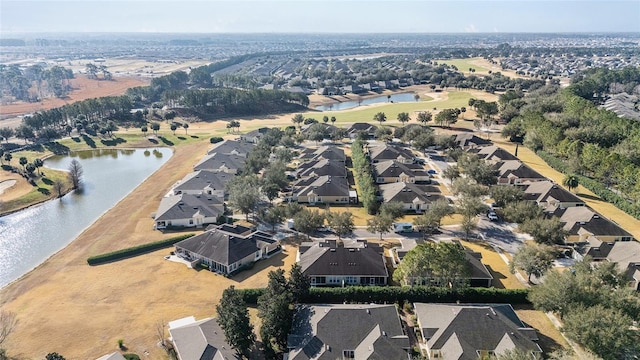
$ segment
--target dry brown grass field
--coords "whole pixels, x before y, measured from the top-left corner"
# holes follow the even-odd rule
[[[77,75],[71,82],[72,90],[66,99],[52,98],[45,99],[40,102],[30,103],[21,101],[0,106],[0,118],[11,117],[54,108],[82,100],[106,96],[123,95],[128,88],[147,85],[149,80],[131,77],[115,77],[110,81],[89,79],[83,75]],[[6,126],[1,121],[0,126]]]

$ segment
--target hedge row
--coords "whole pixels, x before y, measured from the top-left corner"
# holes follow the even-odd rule
[[[603,184],[596,180],[580,175],[575,175],[578,179],[579,184],[588,189],[602,199],[612,204],[621,210],[637,219],[640,219],[640,206],[630,202],[604,186]],[[556,170],[568,175],[570,172],[566,164],[562,160],[547,152],[543,151],[538,151],[537,154],[549,165]]]
[[[354,176],[359,188],[360,193],[358,195],[368,213],[372,215],[376,213],[379,205],[376,198],[376,193],[375,182],[373,178],[372,169],[370,162],[364,152],[364,147],[365,143],[361,140],[356,140],[352,145],[352,162],[354,169]]]
[[[311,303],[400,303],[407,301],[412,302],[435,302],[450,303],[458,301],[464,303],[494,303],[531,304],[527,298],[528,289],[474,288],[470,287],[458,289],[419,286],[411,287],[387,286],[351,286],[341,287],[311,288],[309,296],[304,302]],[[263,293],[264,289],[244,289],[238,290],[247,304],[257,304],[257,299]]]
[[[169,247],[180,241],[195,236],[191,233],[166,239],[119,250],[112,252],[90,257],[87,259],[88,265],[96,265],[108,262],[122,259],[148,253],[160,249]]]

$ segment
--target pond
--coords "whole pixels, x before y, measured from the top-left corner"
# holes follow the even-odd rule
[[[56,156],[45,160],[45,166],[54,169],[66,170],[73,159],[78,159],[84,170],[83,191],[70,193],[59,199],[53,200],[0,218],[0,287],[3,287],[26,273],[66,246],[99,217],[127,195],[169,159],[172,155],[172,150],[167,148],[151,148],[147,149],[110,149],[83,151],[66,156]],[[46,168],[42,171],[46,174]]]
[[[357,100],[340,102],[331,104],[316,106],[315,109],[322,111],[333,111],[349,109],[361,106],[378,103],[394,102],[415,102],[415,93],[400,93],[398,94],[391,94],[389,99],[387,95]],[[336,96],[334,97],[338,98],[341,96]]]

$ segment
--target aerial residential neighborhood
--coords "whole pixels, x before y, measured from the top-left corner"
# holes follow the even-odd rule
[[[0,1],[0,360],[578,360],[638,360],[640,354],[640,4],[637,0],[515,1],[198,1],[40,2]]]

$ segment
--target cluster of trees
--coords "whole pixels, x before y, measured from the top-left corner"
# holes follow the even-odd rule
[[[105,80],[112,80],[112,75],[110,71],[109,73],[107,66],[103,64],[98,66],[92,63],[87,63],[85,69],[88,78],[93,79],[99,79],[98,74],[102,72],[102,79]]]
[[[465,252],[464,248],[461,244],[453,242],[434,242],[429,241],[420,244],[406,254],[392,275],[394,280],[405,285],[425,285],[446,286],[451,288],[455,288],[467,285],[468,276],[470,272],[469,264],[465,256]]]
[[[260,332],[260,336],[265,347],[268,358],[276,358],[277,354],[284,353],[287,349],[287,337],[291,329],[295,312],[295,304],[308,297],[310,286],[310,279],[302,273],[300,265],[295,263],[288,274],[290,278],[286,279],[284,270],[280,269],[270,272],[267,288],[263,292],[258,299],[258,315],[262,321]],[[218,315],[217,319],[225,334],[225,339],[236,351],[239,356],[249,358],[256,339],[252,326],[249,319],[247,305],[242,295],[232,286],[224,290],[221,301],[216,307]]]
[[[375,214],[378,209],[378,202],[376,198],[376,189],[372,171],[372,167],[370,161],[364,151],[364,147],[366,143],[362,140],[355,140],[352,145],[352,160],[354,172],[354,176],[359,189],[359,198],[365,208],[369,214]]]
[[[29,141],[54,139],[70,135],[74,129],[79,133],[86,133],[92,135],[100,134],[109,136],[118,129],[118,125],[128,127],[146,122],[143,112],[131,113],[132,105],[130,98],[126,96],[110,96],[84,100],[65,105],[61,107],[37,112],[29,116],[24,117],[21,124],[14,130],[7,128],[3,128],[0,134],[5,140],[13,136]]]
[[[563,161],[566,165],[566,174],[575,174],[589,178],[601,183],[606,187],[618,191],[624,198],[637,203],[640,199],[640,129],[640,125],[637,121],[620,117],[610,111],[599,108],[594,103],[600,102],[606,89],[614,84],[622,86],[638,84],[637,68],[616,71],[602,70],[589,71],[582,80],[575,81],[570,87],[561,90],[557,85],[549,85],[533,92],[523,99],[517,98],[506,102],[505,109],[515,103],[511,110],[517,109],[518,113],[503,129],[502,135],[514,141],[521,141],[528,147],[535,151],[543,151]]]
[[[18,65],[0,65],[0,93],[8,93],[16,99],[26,101],[38,101],[48,96],[65,97],[71,89],[70,80],[74,78],[72,71],[61,66],[56,66],[46,69],[42,66],[37,64],[23,69]],[[35,91],[31,90],[35,85]]]
[[[529,299],[538,310],[557,313],[563,319],[563,332],[571,339],[605,360],[632,359],[640,352],[640,336],[635,323],[640,316],[640,295],[628,286],[623,274],[618,271],[616,263],[602,262],[593,267],[589,256],[576,263],[571,271],[550,271],[546,276],[544,282],[532,288],[529,294]]]

